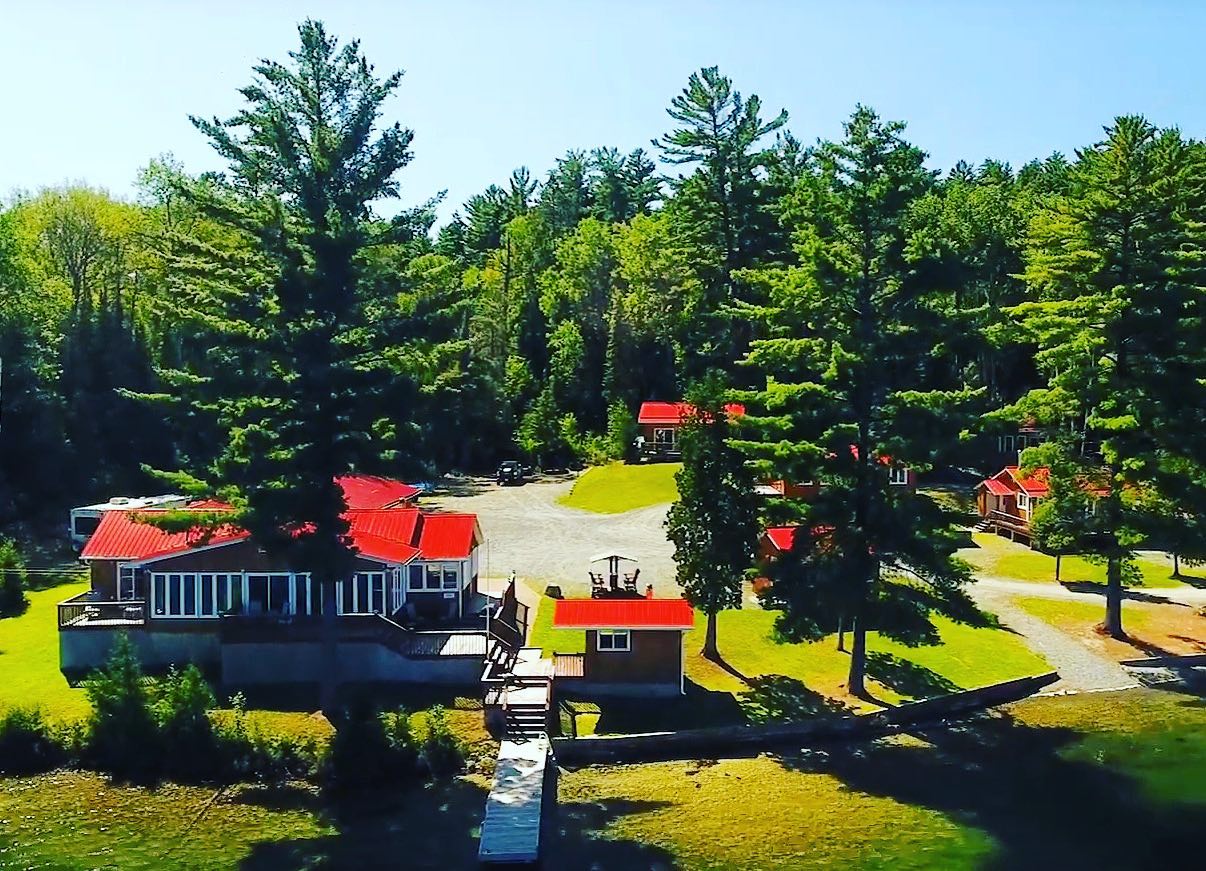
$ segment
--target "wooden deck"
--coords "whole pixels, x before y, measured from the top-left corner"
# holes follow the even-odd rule
[[[550,745],[547,736],[523,740],[506,739],[501,742],[492,789],[487,800],[479,847],[479,861],[484,864],[500,864],[535,863],[539,860],[543,813],[545,777]]]

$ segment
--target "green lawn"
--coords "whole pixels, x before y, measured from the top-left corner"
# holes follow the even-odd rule
[[[166,784],[150,789],[111,784],[93,773],[59,772],[36,778],[0,779],[0,868],[113,869],[189,868],[194,869],[376,868],[384,866],[439,869],[476,867],[477,838],[487,786],[482,778],[466,778],[364,797],[354,806],[337,807],[324,803],[312,788],[302,784],[272,788],[241,784],[215,795],[215,789]]]
[[[848,696],[843,689],[849,664],[848,654],[837,650],[835,636],[811,644],[779,644],[771,636],[775,614],[755,606],[721,613],[718,628],[719,645],[729,671],[700,656],[704,625],[703,614],[697,614],[696,628],[685,635],[688,696],[654,706],[612,701],[603,704],[597,726],[602,731],[613,732],[709,725],[714,723],[795,719],[844,706],[857,710],[874,710],[879,706]],[[868,636],[870,692],[879,701],[891,703],[989,684],[1002,680],[1045,672],[1049,666],[1015,635],[1005,630],[961,625],[939,617],[937,621],[944,644],[912,649],[873,633]],[[538,608],[529,644],[543,648],[547,654],[582,652],[586,633],[552,628],[552,600],[543,599]]]
[[[680,867],[685,869],[872,868],[1142,868],[1197,854],[1206,817],[1206,709],[1201,698],[1156,690],[1133,690],[1120,693],[1034,699],[1010,707],[1010,717],[987,718],[958,730],[934,730],[900,737],[748,759],[598,767],[563,773],[560,782],[560,837],[552,843],[551,867]]]
[[[828,743],[816,749],[742,759],[593,767],[561,773],[555,832],[547,841],[546,868],[774,869],[808,867],[891,868],[1144,868],[1195,855],[1206,820],[1206,705],[1198,695],[1140,688],[1122,692],[1032,699],[954,729],[934,729],[870,742]],[[0,867],[155,869],[165,867],[266,869],[399,867],[473,869],[487,782],[478,776],[364,796],[354,804],[330,805],[305,784],[274,788],[244,785],[221,790],[166,784],[150,789],[112,784],[89,772],[59,772],[35,778],[0,778]]]
[[[973,537],[974,547],[964,549],[959,553],[978,570],[984,573],[1010,579],[1033,582],[1055,582],[1055,558],[991,533],[974,533]],[[1093,565],[1079,556],[1068,556],[1061,559],[1061,582],[1105,583],[1105,567]],[[1140,558],[1138,563],[1142,576],[1143,586],[1151,588],[1174,588],[1182,585],[1181,581],[1171,577],[1171,564],[1148,558]],[[1206,583],[1206,579],[1200,570],[1183,570],[1183,574],[1195,582]]]
[[[1206,618],[1192,608],[1178,605],[1127,601],[1123,604],[1122,621],[1129,641],[1117,640],[1099,633],[1096,628],[1104,619],[1104,605],[1100,602],[1071,601],[1039,597],[1014,597],[1014,603],[1035,616],[1078,638],[1100,652],[1120,660],[1167,654],[1196,654],[1206,652]]]
[[[20,705],[40,706],[48,716],[60,719],[70,719],[85,716],[90,708],[84,689],[71,687],[59,670],[59,656],[56,603],[88,590],[87,582],[68,584],[27,593],[31,606],[22,616],[0,619],[0,708]]]
[[[674,476],[681,467],[679,463],[631,464],[617,463],[589,468],[578,477],[571,492],[559,500],[564,506],[600,513],[620,513],[631,510],[675,501],[678,494]]]

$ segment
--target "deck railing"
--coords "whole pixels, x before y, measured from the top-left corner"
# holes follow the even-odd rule
[[[1000,525],[1019,532],[1029,532],[1029,524],[1028,520],[1019,516],[996,510],[989,510],[987,517],[989,522]]]
[[[104,601],[94,598],[90,590],[57,604],[59,629],[78,629],[124,627],[135,627],[145,625],[147,618],[147,609],[145,600]]]

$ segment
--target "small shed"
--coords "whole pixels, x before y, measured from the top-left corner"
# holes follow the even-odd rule
[[[556,600],[552,626],[561,629],[580,629],[586,631],[585,653],[578,655],[555,654],[554,659],[557,684],[578,693],[602,695],[678,695],[685,692],[683,634],[694,627],[694,609],[682,598],[653,598],[651,590],[646,596]]]

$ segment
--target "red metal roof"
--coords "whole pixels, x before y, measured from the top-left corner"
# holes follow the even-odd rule
[[[668,424],[675,425],[680,424],[694,413],[694,408],[690,403],[682,402],[647,401],[642,403],[638,415],[638,424]],[[724,406],[726,412],[732,417],[739,417],[745,415],[745,409],[743,405],[736,403],[729,403]]]
[[[137,512],[113,510],[105,512],[96,530],[89,539],[81,554],[81,560],[126,559],[148,559],[187,551],[198,547],[221,544],[248,538],[249,534],[244,530],[231,526],[222,527],[207,539],[197,530],[182,532],[168,532],[145,523],[136,522],[133,515],[140,514],[152,515],[164,512],[148,510]]]
[[[422,529],[418,545],[424,559],[463,559],[468,557],[477,541],[477,520],[474,514],[455,514],[431,513],[423,515]]]
[[[349,509],[367,509],[392,507],[412,500],[421,493],[420,488],[398,480],[365,474],[350,474],[335,479],[342,489]]]
[[[694,614],[690,605],[683,599],[661,599],[647,598],[613,599],[567,599],[555,600],[553,623],[554,628],[655,629],[691,629],[694,625]]]
[[[364,557],[402,564],[412,559],[467,559],[478,542],[476,515],[426,513],[417,508],[396,509],[352,509],[345,513],[353,545]],[[170,533],[134,519],[137,514],[153,514],[157,512],[108,511],[104,514],[100,524],[81,553],[83,560],[150,560],[186,552],[202,546],[222,544],[249,538],[247,531],[231,526],[223,527],[206,540],[198,530],[178,533]]]
[[[980,484],[991,493],[998,496],[1006,496],[1011,495],[1015,492],[1008,485],[994,477],[986,479]]]
[[[1044,467],[1035,468],[1030,475],[1023,474],[1018,466],[1008,466],[1004,469],[1016,483],[1029,495],[1043,496],[1049,492],[1048,482],[1050,473],[1048,468]]]
[[[777,549],[782,552],[790,551],[793,547],[796,535],[800,527],[793,525],[788,526],[770,527],[765,531],[765,535],[774,546]]]

